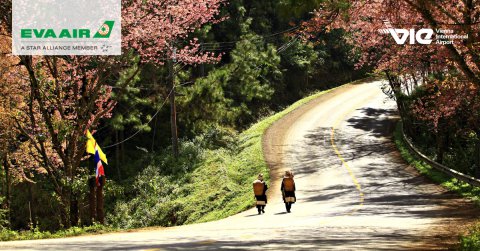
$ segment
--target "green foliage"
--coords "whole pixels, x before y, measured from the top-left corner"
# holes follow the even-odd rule
[[[150,165],[146,168],[135,178],[128,201],[118,202],[114,210],[115,214],[109,216],[109,220],[115,226],[121,228],[130,228],[161,225],[166,226],[178,225],[194,221],[207,210],[209,212],[214,204],[205,204],[206,199],[215,197],[218,189],[216,183],[229,184],[221,180],[225,170],[225,160],[231,157],[232,151],[224,148],[214,150],[202,149],[209,137],[203,134],[202,136],[193,141],[182,142],[179,159],[173,160],[169,150],[155,157]]]
[[[478,222],[477,224],[473,226],[470,230],[468,234],[460,237],[460,245],[459,250],[466,251],[475,251],[480,250],[480,225]]]
[[[0,231],[6,230],[9,225],[8,216],[8,210],[6,209],[0,208]],[[3,204],[5,200],[5,197],[0,196],[0,205],[4,205]]]
[[[265,43],[261,37],[250,32],[248,27],[251,20],[247,20],[242,29],[246,34],[242,35],[231,54],[231,62],[210,72],[207,77],[197,79],[194,85],[180,89],[181,95],[178,99],[179,110],[189,111],[178,116],[181,123],[193,132],[204,132],[213,125],[219,125],[239,128],[257,119],[262,110],[268,107],[268,103],[275,91],[281,88],[282,73],[279,68],[280,60],[273,45]]]
[[[286,50],[282,55],[283,65],[287,67],[290,70],[294,69],[303,71],[303,72],[308,74],[312,74],[315,68],[315,66],[319,66],[325,63],[324,57],[327,57],[326,52],[315,49],[312,43],[304,43],[298,40],[294,40],[290,46]]]
[[[142,95],[138,84],[140,80],[141,70],[138,64],[140,59],[137,57],[130,56],[132,63],[131,67],[121,72],[115,84],[114,92],[112,94],[112,99],[118,102],[119,106],[116,110],[110,121],[112,128],[116,130],[124,130],[125,125],[133,125],[134,129],[149,131],[150,127],[144,124],[142,120],[144,115],[141,110],[136,108],[150,104],[149,100]]]
[[[405,161],[417,169],[421,174],[425,175],[435,182],[441,185],[451,191],[453,191],[473,201],[475,204],[480,205],[480,187],[475,187],[457,179],[449,176],[435,169],[423,161],[419,160],[410,151],[403,139],[400,124],[398,124],[395,131],[394,136],[396,145],[402,156]]]
[[[420,85],[412,90],[411,94],[397,93],[395,95],[398,102],[403,109],[401,109],[401,116],[404,123],[405,132],[411,137],[417,147],[425,154],[431,158],[455,170],[471,176],[476,176],[475,163],[475,145],[478,139],[474,131],[464,127],[468,118],[467,113],[452,117],[448,119],[440,119],[436,128],[431,121],[425,120],[413,109],[416,102],[422,102],[424,108],[432,105],[436,102],[426,98],[426,97],[438,95],[436,88],[426,85]],[[441,109],[436,107],[434,110]]]
[[[325,0],[305,0],[301,1],[295,0],[278,0],[279,11],[282,18],[291,18],[292,16],[298,19],[305,19],[310,17],[312,10],[318,9],[319,5]]]

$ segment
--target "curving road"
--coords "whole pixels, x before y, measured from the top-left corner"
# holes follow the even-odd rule
[[[254,209],[214,222],[154,230],[35,241],[0,242],[0,250],[207,250],[230,249],[235,250],[250,249],[273,250],[293,249],[298,250],[399,250],[407,249],[426,250],[443,250],[451,247],[457,234],[464,229],[464,225],[480,215],[472,205],[428,181],[403,162],[390,139],[396,117],[395,102],[388,100],[380,89],[381,81],[346,85],[331,91],[290,113],[267,130],[263,140],[264,155],[271,168],[272,181],[266,213],[259,216]],[[292,169],[295,174],[298,202],[293,205],[292,212],[287,215],[280,199],[279,184],[281,176],[286,169]]]

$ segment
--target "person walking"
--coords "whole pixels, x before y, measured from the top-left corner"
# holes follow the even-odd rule
[[[293,179],[293,173],[290,171],[286,171],[284,177],[282,181],[281,188],[283,200],[285,204],[287,212],[290,213],[292,204],[296,202],[295,189],[296,191],[295,184],[295,183]]]
[[[259,174],[257,178],[253,183],[254,194],[256,199],[256,205],[258,212],[258,214],[265,213],[265,207],[267,203],[267,199],[266,192],[268,188],[266,184],[263,179],[263,174]]]

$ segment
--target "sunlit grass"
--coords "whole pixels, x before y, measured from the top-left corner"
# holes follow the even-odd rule
[[[73,227],[65,230],[61,230],[54,233],[47,231],[40,231],[37,229],[30,231],[17,231],[9,230],[5,229],[0,231],[0,241],[26,240],[42,239],[51,238],[60,238],[91,234],[98,234],[110,232],[117,230],[105,225],[96,224],[91,226],[85,227]]]

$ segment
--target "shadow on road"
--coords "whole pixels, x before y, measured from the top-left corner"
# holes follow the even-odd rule
[[[356,110],[361,112],[361,116],[356,116],[349,119],[347,121],[351,127],[362,130],[368,132],[371,136],[380,137],[386,137],[391,136],[391,132],[393,131],[395,124],[397,120],[397,111],[393,109],[386,109],[378,108],[367,107]]]
[[[250,240],[246,239],[237,241],[206,239],[194,236],[184,237],[180,242],[173,241],[167,244],[145,244],[145,240],[141,241],[117,241],[113,243],[109,243],[102,241],[74,244],[76,243],[61,243],[50,245],[51,250],[95,250],[99,247],[108,246],[111,248],[102,248],[101,250],[113,250],[117,251],[122,250],[221,250],[225,249],[232,250],[281,250],[285,247],[294,250],[329,250],[333,247],[342,247],[343,249],[356,250],[368,247],[376,247],[375,250],[402,250],[407,249],[409,244],[420,238],[417,235],[393,229],[382,229],[382,234],[378,234],[374,232],[364,235],[357,233],[365,233],[365,231],[350,231],[346,232],[341,229],[320,227],[312,229],[293,229],[288,234],[274,238],[265,237],[265,240]],[[430,236],[433,242],[436,238],[435,236]]]
[[[392,134],[395,125],[398,120],[396,111],[392,109],[379,109],[369,107],[356,110],[357,115],[347,120],[347,125],[335,129],[334,141],[338,150],[353,172],[360,185],[364,198],[363,206],[354,214],[360,216],[369,216],[396,217],[412,219],[436,219],[439,225],[446,226],[457,224],[478,218],[480,212],[474,206],[457,195],[434,184],[404,162],[392,141]],[[332,128],[320,127],[307,133],[302,142],[297,142],[286,154],[292,161],[292,169],[298,177],[321,173],[333,169],[339,172],[347,172],[340,159],[337,157],[331,142]],[[343,210],[336,213],[340,215],[359,205],[359,192],[351,179],[344,184],[325,186],[319,183],[317,187],[301,190],[303,197],[298,199],[304,202],[330,203]],[[445,232],[442,238],[456,238]]]

